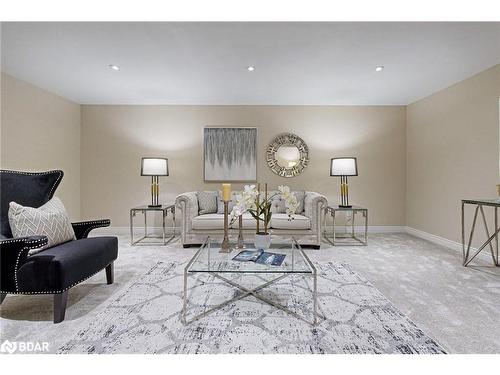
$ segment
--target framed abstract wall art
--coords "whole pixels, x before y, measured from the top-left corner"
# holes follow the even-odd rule
[[[204,180],[208,182],[232,181],[235,182],[247,182],[256,181],[257,177],[257,128],[253,127],[204,127]]]

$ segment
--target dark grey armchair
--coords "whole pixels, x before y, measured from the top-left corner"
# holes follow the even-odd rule
[[[54,294],[54,324],[64,320],[68,293],[69,289],[104,269],[106,270],[107,284],[113,284],[113,262],[117,259],[118,249],[118,243],[117,238],[107,236],[87,238],[89,232],[94,228],[110,226],[110,220],[101,220],[72,223],[75,234],[76,240],[67,242],[28,256],[28,251],[43,246],[47,243],[47,238],[43,236],[36,236],[13,239],[8,217],[9,202],[14,201],[24,206],[39,207],[51,199],[63,176],[63,172],[59,170],[37,173],[4,170],[0,170],[0,304],[8,294]]]

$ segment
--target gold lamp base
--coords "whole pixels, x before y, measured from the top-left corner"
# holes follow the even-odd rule
[[[152,176],[151,187],[151,204],[147,206],[151,208],[157,208],[162,206],[159,202],[159,176]]]

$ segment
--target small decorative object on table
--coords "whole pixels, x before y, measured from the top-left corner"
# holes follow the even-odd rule
[[[281,266],[287,254],[282,254],[267,252],[263,250],[259,250],[253,249],[255,250],[246,250],[241,252],[233,258],[233,260],[245,262],[250,261],[259,264],[263,264],[275,266]]]
[[[164,158],[150,157],[143,157],[141,161],[141,176],[151,176],[151,204],[147,206],[154,208],[159,208],[162,206],[159,202],[159,176],[169,176],[168,165],[168,159]]]
[[[347,176],[358,176],[357,165],[357,159],[354,157],[341,157],[339,158],[332,158],[331,161],[330,176],[341,177],[341,202],[338,207],[348,208],[353,207],[349,204],[348,193],[348,183]]]
[[[228,233],[229,227],[229,221],[228,217],[229,213],[228,211],[229,205],[230,200],[231,202],[231,184],[227,183],[222,183],[222,200],[224,204],[224,236],[220,251],[228,253],[232,250],[229,243]]]

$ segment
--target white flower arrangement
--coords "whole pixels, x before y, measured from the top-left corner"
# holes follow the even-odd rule
[[[254,185],[245,185],[242,193],[235,196],[235,203],[230,214],[232,225],[243,213],[248,212],[253,213],[254,218],[263,215],[264,219],[259,220],[266,220],[269,222],[272,214],[270,211],[271,202],[272,198],[279,194],[275,194],[267,199],[267,201],[262,201],[260,204],[261,208],[260,212],[256,211],[257,207],[256,200],[259,193]],[[286,211],[289,220],[294,220],[293,215],[299,206],[299,203],[296,197],[290,190],[291,189],[287,186],[282,185],[278,187],[279,193],[285,201]],[[264,214],[265,207],[267,207],[267,212]]]
[[[286,212],[289,218],[289,220],[294,220],[293,215],[296,211],[299,206],[299,203],[296,196],[292,193],[291,192],[289,187],[288,186],[280,185],[278,188],[285,202],[286,210]]]
[[[235,195],[236,201],[230,214],[231,218],[231,224],[235,222],[242,214],[246,212],[250,209],[255,209],[255,204],[256,198],[258,193],[254,185],[245,185],[242,194]]]

